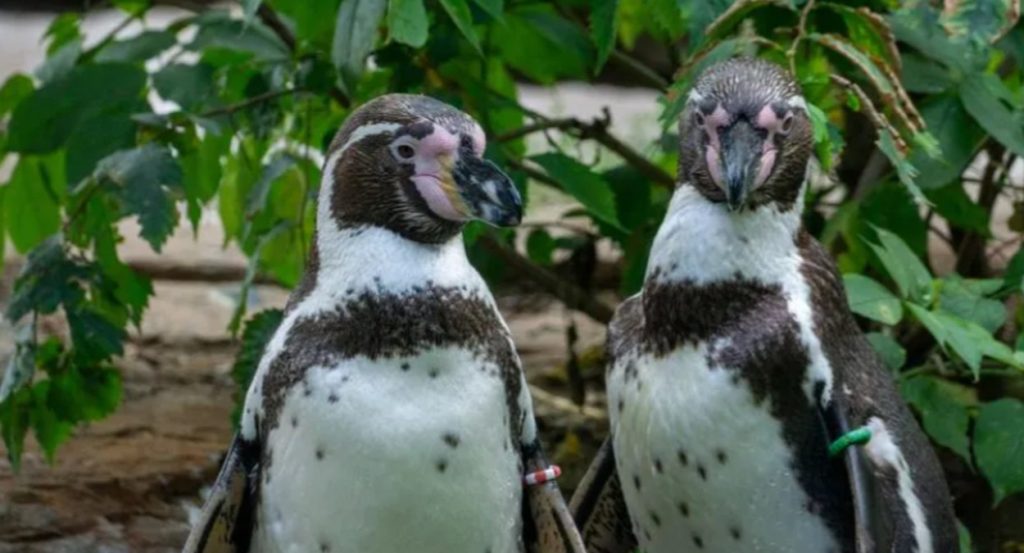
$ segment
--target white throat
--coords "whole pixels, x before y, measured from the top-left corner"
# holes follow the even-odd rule
[[[777,283],[798,262],[795,238],[800,226],[799,199],[789,210],[783,211],[774,203],[737,213],[731,212],[723,204],[710,202],[694,187],[684,183],[674,193],[664,220],[653,243],[647,270],[647,279],[657,270],[660,280],[680,281],[685,280],[697,283],[707,283],[740,278],[766,283]]]

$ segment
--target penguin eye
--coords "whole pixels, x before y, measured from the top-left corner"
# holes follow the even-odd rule
[[[779,128],[779,132],[783,135],[787,134],[791,131],[793,124],[794,118],[792,112],[788,112],[781,123]]]
[[[406,144],[401,144],[396,148],[396,152],[399,158],[403,160],[409,160],[413,158],[415,154],[415,150],[410,145]]]

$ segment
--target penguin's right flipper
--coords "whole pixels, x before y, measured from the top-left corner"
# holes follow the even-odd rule
[[[579,484],[570,502],[570,509],[582,536],[588,552],[593,553],[632,553],[637,550],[638,542],[631,528],[631,520],[625,502],[615,464],[613,449],[610,436],[602,445],[590,467]]]
[[[259,474],[258,457],[259,448],[255,442],[248,442],[236,434],[226,455],[223,465],[203,508],[200,518],[193,527],[182,553],[248,553],[253,527]]]

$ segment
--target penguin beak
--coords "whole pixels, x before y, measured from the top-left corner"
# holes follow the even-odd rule
[[[476,155],[468,149],[463,149],[457,159],[452,165],[450,175],[469,217],[500,227],[516,226],[521,222],[523,211],[522,199],[513,181],[493,163]]]
[[[735,211],[741,210],[755,185],[761,163],[761,155],[764,139],[761,135],[749,122],[741,119],[724,131],[721,137],[722,148],[721,165],[721,179],[718,183],[723,189],[730,210]]]

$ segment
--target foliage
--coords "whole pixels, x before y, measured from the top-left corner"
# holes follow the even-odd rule
[[[49,456],[77,423],[101,417],[116,406],[120,387],[110,361],[120,353],[130,325],[139,323],[153,289],[149,281],[119,260],[120,219],[137,218],[143,237],[157,252],[185,216],[195,230],[202,208],[215,204],[227,234],[252,260],[244,285],[263,273],[290,287],[298,282],[312,230],[321,151],[352,107],[387,91],[422,92],[452,103],[475,115],[492,138],[487,154],[506,167],[528,198],[537,187],[555,188],[578,204],[551,228],[526,228],[525,255],[515,252],[512,233],[471,226],[466,234],[471,256],[493,282],[510,265],[571,305],[601,320],[609,313],[572,282],[553,275],[558,262],[605,240],[619,253],[620,293],[634,293],[641,284],[648,248],[670,196],[678,141],[673,125],[695,76],[710,63],[738,54],[762,56],[792,69],[803,88],[813,123],[818,174],[807,198],[806,226],[838,258],[852,308],[933,439],[989,479],[996,500],[1023,490],[1020,426],[1024,404],[1012,391],[1024,368],[1020,304],[1024,281],[1024,198],[1009,169],[1024,156],[1024,28],[1017,21],[1017,0],[924,2],[760,0],[698,2],[686,0],[243,0],[237,9],[205,8],[130,37],[119,29],[85,49],[79,14],[62,14],[46,32],[47,62],[32,75],[11,75],[0,89],[0,156],[16,159],[12,175],[0,192],[2,225],[17,252],[29,255],[6,315],[23,330],[0,390],[0,424],[9,455],[16,463],[30,427]],[[611,134],[606,117],[586,122],[537,114],[518,103],[518,83],[589,79],[608,76],[662,91],[664,134],[637,148]],[[251,317],[236,373],[243,384],[279,313]],[[1014,204],[1011,239],[995,241],[993,207],[999,199]],[[37,336],[38,318],[60,312],[70,330],[62,338]],[[114,0],[128,20],[144,22],[150,1]],[[547,135],[549,151],[528,153],[524,139],[535,132]],[[932,257],[934,242],[953,252],[946,264]],[[240,304],[231,328],[241,330],[247,306]],[[580,155],[579,143],[595,143],[599,155]]]

